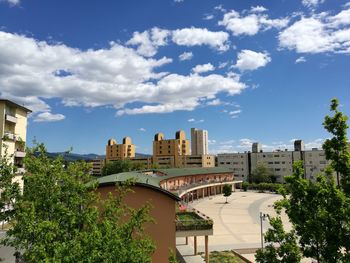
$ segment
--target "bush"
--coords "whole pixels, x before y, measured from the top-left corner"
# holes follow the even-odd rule
[[[263,192],[267,191],[277,193],[281,190],[280,189],[284,187],[282,184],[276,183],[262,183],[256,184],[258,183],[252,183],[244,182],[242,185],[242,187],[244,191],[251,190],[258,190],[259,192]]]

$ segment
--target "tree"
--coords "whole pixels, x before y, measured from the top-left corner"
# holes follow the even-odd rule
[[[324,174],[319,174],[315,182],[304,179],[304,169],[301,161],[294,164],[294,170],[293,175],[285,178],[286,184],[286,191],[283,192],[284,199],[274,205],[284,208],[295,231],[300,248],[304,256],[313,258],[320,262],[324,263],[350,262],[350,196],[350,162],[349,153],[347,149],[347,141],[346,132],[348,127],[347,122],[347,117],[337,110],[338,102],[335,98],[331,100],[331,111],[335,112],[333,117],[325,116],[324,126],[329,132],[333,134],[333,137],[325,141],[323,148],[326,154],[326,158],[331,161]],[[271,248],[270,253],[261,254],[263,260],[270,256],[270,261],[257,261],[260,262],[281,262],[276,259],[286,260],[287,255],[277,255],[276,248]],[[334,171],[337,173],[337,185],[332,176]],[[288,248],[289,253],[292,252],[293,246]],[[339,180],[341,184],[339,188]]]
[[[10,161],[11,156],[8,156],[7,147],[4,143],[4,155],[0,157],[0,222],[8,222],[12,216],[14,212],[12,208],[16,200],[20,193],[20,188],[18,183],[14,182],[16,169]]]
[[[334,134],[332,138],[325,141],[323,145],[323,149],[325,150],[326,159],[331,160],[331,166],[336,173],[337,179],[337,184],[341,185],[347,195],[350,195],[350,154],[348,150],[347,130],[349,127],[347,123],[348,117],[338,110],[339,103],[337,99],[333,98],[331,102],[330,110],[335,113],[333,116],[326,116],[323,124],[326,130],[332,134]]]
[[[25,163],[28,174],[24,176],[25,184],[23,195],[17,195],[13,213],[10,218],[13,227],[7,231],[7,237],[2,243],[16,248],[25,262],[144,262],[151,262],[151,256],[154,250],[154,244],[144,232],[143,225],[151,220],[148,214],[149,210],[148,206],[137,209],[133,209],[126,206],[123,201],[124,196],[131,190],[126,186],[116,186],[116,195],[110,194],[107,200],[102,200],[95,192],[97,185],[92,182],[88,174],[89,166],[83,162],[71,163],[68,167],[64,167],[62,157],[53,160],[47,157],[44,145],[39,145],[32,150],[28,150]],[[39,152],[36,157],[34,152]]]
[[[271,173],[264,163],[259,162],[256,167],[252,172],[251,176],[250,177],[250,181],[253,183],[266,183],[271,182]]]
[[[279,212],[277,217],[269,218],[269,220],[271,227],[266,233],[264,237],[265,238],[265,242],[269,242],[264,249],[257,250],[256,255],[256,261],[259,263],[298,263],[301,261],[302,255],[301,251],[298,245],[297,238],[294,230],[288,233],[284,230],[282,221]]]
[[[120,173],[125,172],[133,171],[133,164],[128,160],[116,160],[114,161],[110,161],[106,163],[102,170],[102,176],[103,176]]]
[[[223,187],[223,194],[225,198],[226,196],[226,200],[225,203],[228,203],[227,199],[230,195],[231,197],[232,191],[232,186],[227,184],[226,183]]]

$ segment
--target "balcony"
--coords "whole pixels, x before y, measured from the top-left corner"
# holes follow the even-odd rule
[[[16,150],[14,156],[17,158],[23,158],[27,155],[26,154],[24,151],[20,150]]]
[[[10,132],[5,132],[3,138],[2,139],[6,141],[7,140],[15,140],[16,138],[15,134]]]
[[[9,122],[14,123],[16,124],[17,122],[17,118],[14,116],[7,114],[5,116],[5,120]]]

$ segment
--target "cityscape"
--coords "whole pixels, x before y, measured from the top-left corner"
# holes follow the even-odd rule
[[[291,262],[350,263],[350,140],[348,136],[350,109],[349,77],[350,31],[350,2],[325,0],[271,1],[235,1],[161,0],[119,2],[108,0],[103,3],[95,1],[50,1],[0,0],[0,261],[8,263],[60,262],[175,263],[243,262],[266,263]]]

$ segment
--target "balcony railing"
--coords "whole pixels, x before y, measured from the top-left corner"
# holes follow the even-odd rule
[[[3,138],[3,140],[15,140],[16,138],[15,134],[10,132],[5,132]]]
[[[15,157],[20,158],[24,158],[26,154],[24,151],[18,150],[16,151],[15,152]]]
[[[17,118],[14,116],[7,114],[5,116],[5,120],[13,123],[17,123]]]

